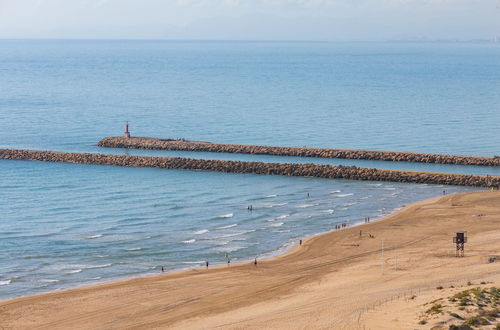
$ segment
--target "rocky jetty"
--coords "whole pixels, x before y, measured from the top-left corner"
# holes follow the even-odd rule
[[[334,179],[343,179],[377,181],[383,181],[470,186],[493,188],[500,189],[500,176],[485,176],[423,172],[373,169],[350,166],[339,166],[311,164],[271,163],[195,159],[183,158],[135,156],[121,155],[59,152],[11,149],[0,149],[0,159],[74,163],[98,165],[108,165],[173,169],[212,171],[234,173],[246,173],[272,175],[301,176]]]
[[[464,156],[446,155],[408,152],[376,151],[320,148],[292,147],[264,146],[231,144],[220,144],[205,142],[139,137],[126,138],[124,137],[107,137],[98,142],[98,146],[105,147],[167,150],[208,152],[258,154],[285,156],[328,158],[394,161],[448,164],[486,166],[500,166],[500,157],[486,157]]]

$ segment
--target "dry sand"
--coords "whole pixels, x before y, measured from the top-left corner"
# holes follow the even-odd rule
[[[259,262],[256,266],[250,263],[193,270],[114,282],[76,289],[8,300],[0,302],[0,329],[149,329],[172,328],[184,329],[215,328],[274,329],[429,329],[433,324],[418,325],[417,311],[426,300],[447,294],[442,290],[435,290],[437,286],[464,285],[468,282],[488,281],[498,286],[500,282],[500,261],[489,263],[488,256],[500,253],[500,191],[465,193],[440,197],[411,205],[384,220],[310,238],[285,255]],[[452,237],[456,231],[467,231],[469,240],[466,245],[465,258],[456,258]]]

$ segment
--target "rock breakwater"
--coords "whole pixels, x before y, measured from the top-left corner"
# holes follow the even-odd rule
[[[107,165],[172,169],[211,171],[234,173],[246,173],[270,175],[299,176],[335,179],[343,179],[377,181],[436,184],[496,188],[500,188],[500,176],[485,176],[423,172],[373,169],[350,166],[340,166],[308,164],[274,163],[210,160],[183,158],[136,156],[103,154],[77,153],[11,149],[0,149],[0,159],[15,160],[25,160],[87,164],[98,165]]]
[[[294,147],[263,146],[253,145],[225,144],[221,144],[205,142],[138,137],[127,138],[121,137],[107,137],[98,142],[98,146],[104,147],[121,148],[151,149],[162,150],[234,153],[305,157],[350,159],[415,162],[463,165],[490,166],[500,166],[500,157],[487,157],[465,156],[446,155],[408,152],[378,151],[340,149],[318,148]]]

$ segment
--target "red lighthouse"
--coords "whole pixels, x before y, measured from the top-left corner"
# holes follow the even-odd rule
[[[129,126],[128,122],[126,122],[124,135],[126,138],[130,138]]]

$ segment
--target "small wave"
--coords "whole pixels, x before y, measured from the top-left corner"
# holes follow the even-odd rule
[[[270,225],[270,227],[279,227],[283,225],[285,223],[282,222],[278,222],[280,223],[275,223]]]
[[[305,204],[297,206],[297,208],[306,208],[313,207],[318,205],[320,204]]]
[[[396,188],[394,187],[386,187],[382,189],[389,190],[396,190]]]
[[[48,283],[54,283],[59,282],[59,280],[53,279],[41,279],[38,281]]]
[[[333,190],[335,191],[330,191],[330,194],[336,194],[341,192],[341,190]]]
[[[271,209],[273,207],[279,206],[283,206],[288,204],[288,202],[284,202],[282,203],[278,203],[272,204],[270,205]]]
[[[207,229],[202,229],[204,230],[200,230],[193,233],[195,235],[201,235],[210,231]]]
[[[229,214],[220,215],[216,218],[230,218],[234,216],[234,215],[233,213],[229,213]]]
[[[239,232],[228,234],[222,235],[219,237],[217,238],[226,238],[238,236],[253,232],[255,232],[254,228],[253,230],[250,230]]]
[[[331,214],[335,211],[332,209],[326,209],[328,210],[323,210],[322,213],[327,214]]]
[[[107,263],[109,264],[95,265],[91,265],[84,268],[91,269],[104,268],[112,266],[112,263]]]
[[[140,247],[136,247],[138,248],[134,248],[124,249],[127,251],[138,251],[143,249]]]
[[[181,242],[187,244],[193,243],[197,240],[194,239],[192,239],[183,241]]]
[[[100,277],[94,277],[92,278],[88,279],[90,280],[98,280],[102,278]]]
[[[85,239],[94,239],[99,238],[103,236],[102,234],[96,234],[98,235],[86,236]]]
[[[335,196],[341,198],[343,197],[346,197],[354,195],[354,193],[348,193],[346,194],[339,194]]]
[[[0,281],[0,286],[7,285],[9,285],[11,282],[11,280],[3,280],[5,281]]]
[[[230,224],[230,225],[218,227],[215,229],[217,229],[219,230],[232,228],[238,225],[236,224]]]
[[[66,272],[66,274],[74,274],[82,272],[82,269],[77,269],[75,270],[74,270]]]
[[[283,219],[284,219],[290,216],[291,215],[287,214],[285,215],[281,215],[276,217],[276,219],[280,220]]]
[[[287,233],[291,231],[289,230],[275,230],[271,232],[278,233]]]
[[[278,196],[277,194],[273,194],[265,196],[265,198],[274,198]]]
[[[202,264],[206,261],[187,261],[185,262],[181,262],[184,264]]]

